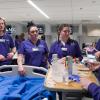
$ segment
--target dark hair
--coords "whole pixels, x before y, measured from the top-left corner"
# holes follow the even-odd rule
[[[45,35],[42,35],[41,38],[43,40],[45,40]]]
[[[71,27],[67,24],[62,24],[58,26],[58,31],[57,29],[58,35],[58,40],[59,42],[59,37],[60,33],[64,27],[69,27],[67,28]]]
[[[0,16],[0,20],[3,20],[5,26],[4,31],[5,33],[6,29],[6,21],[1,17]]]
[[[17,35],[15,35],[15,39],[18,39],[20,37]]]
[[[67,24],[61,24],[60,26],[59,24],[58,31],[58,35],[64,27],[68,27],[69,29],[69,25]]]
[[[31,21],[32,22],[28,22],[27,26],[28,32],[29,33],[31,27],[37,27],[36,24]]]

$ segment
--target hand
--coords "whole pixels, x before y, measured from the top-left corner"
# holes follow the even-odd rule
[[[12,59],[14,55],[14,54],[15,53],[11,52],[7,54],[7,59]]]
[[[21,76],[24,76],[26,73],[25,69],[22,67],[20,67],[19,66],[18,71]]]
[[[90,70],[94,71],[98,69],[100,66],[100,64],[94,64],[96,63],[92,64],[92,67],[91,65]]]
[[[95,53],[95,55],[98,59],[100,56],[100,51],[99,51]]]
[[[88,66],[91,71],[94,71],[100,67],[100,63],[94,62],[88,62]]]
[[[80,84],[81,84],[83,88],[88,89],[88,86],[93,82],[89,79],[84,77],[81,77],[80,80]]]
[[[0,55],[0,61],[5,61],[7,59],[2,55]]]

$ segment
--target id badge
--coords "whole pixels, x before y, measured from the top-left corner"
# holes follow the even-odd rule
[[[62,47],[61,50],[63,51],[67,51],[67,48]]]
[[[39,49],[37,48],[32,48],[32,51],[39,51]]]

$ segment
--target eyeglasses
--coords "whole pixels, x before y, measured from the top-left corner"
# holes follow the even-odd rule
[[[35,32],[38,33],[38,30],[34,30],[32,31],[29,32],[34,34]]]

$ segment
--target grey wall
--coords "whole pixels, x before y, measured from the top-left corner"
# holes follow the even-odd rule
[[[79,25],[73,25],[75,26],[74,28],[73,35],[71,35],[71,39],[72,38],[78,41],[78,42],[80,46],[81,47],[82,47],[82,43],[87,43],[96,42],[100,37],[100,24],[84,24],[80,23]],[[57,40],[57,33],[56,24],[51,24],[47,22],[34,22],[37,24],[44,24],[45,26],[46,31],[45,29],[45,31],[46,41],[49,48],[53,41]],[[27,25],[27,22],[9,22],[6,24],[10,24],[14,26],[16,31],[13,35],[14,36],[17,34],[19,34],[23,32],[25,33],[25,37],[27,38],[28,37],[26,25]],[[96,34],[94,33],[97,32]],[[95,30],[97,31],[94,31]]]

